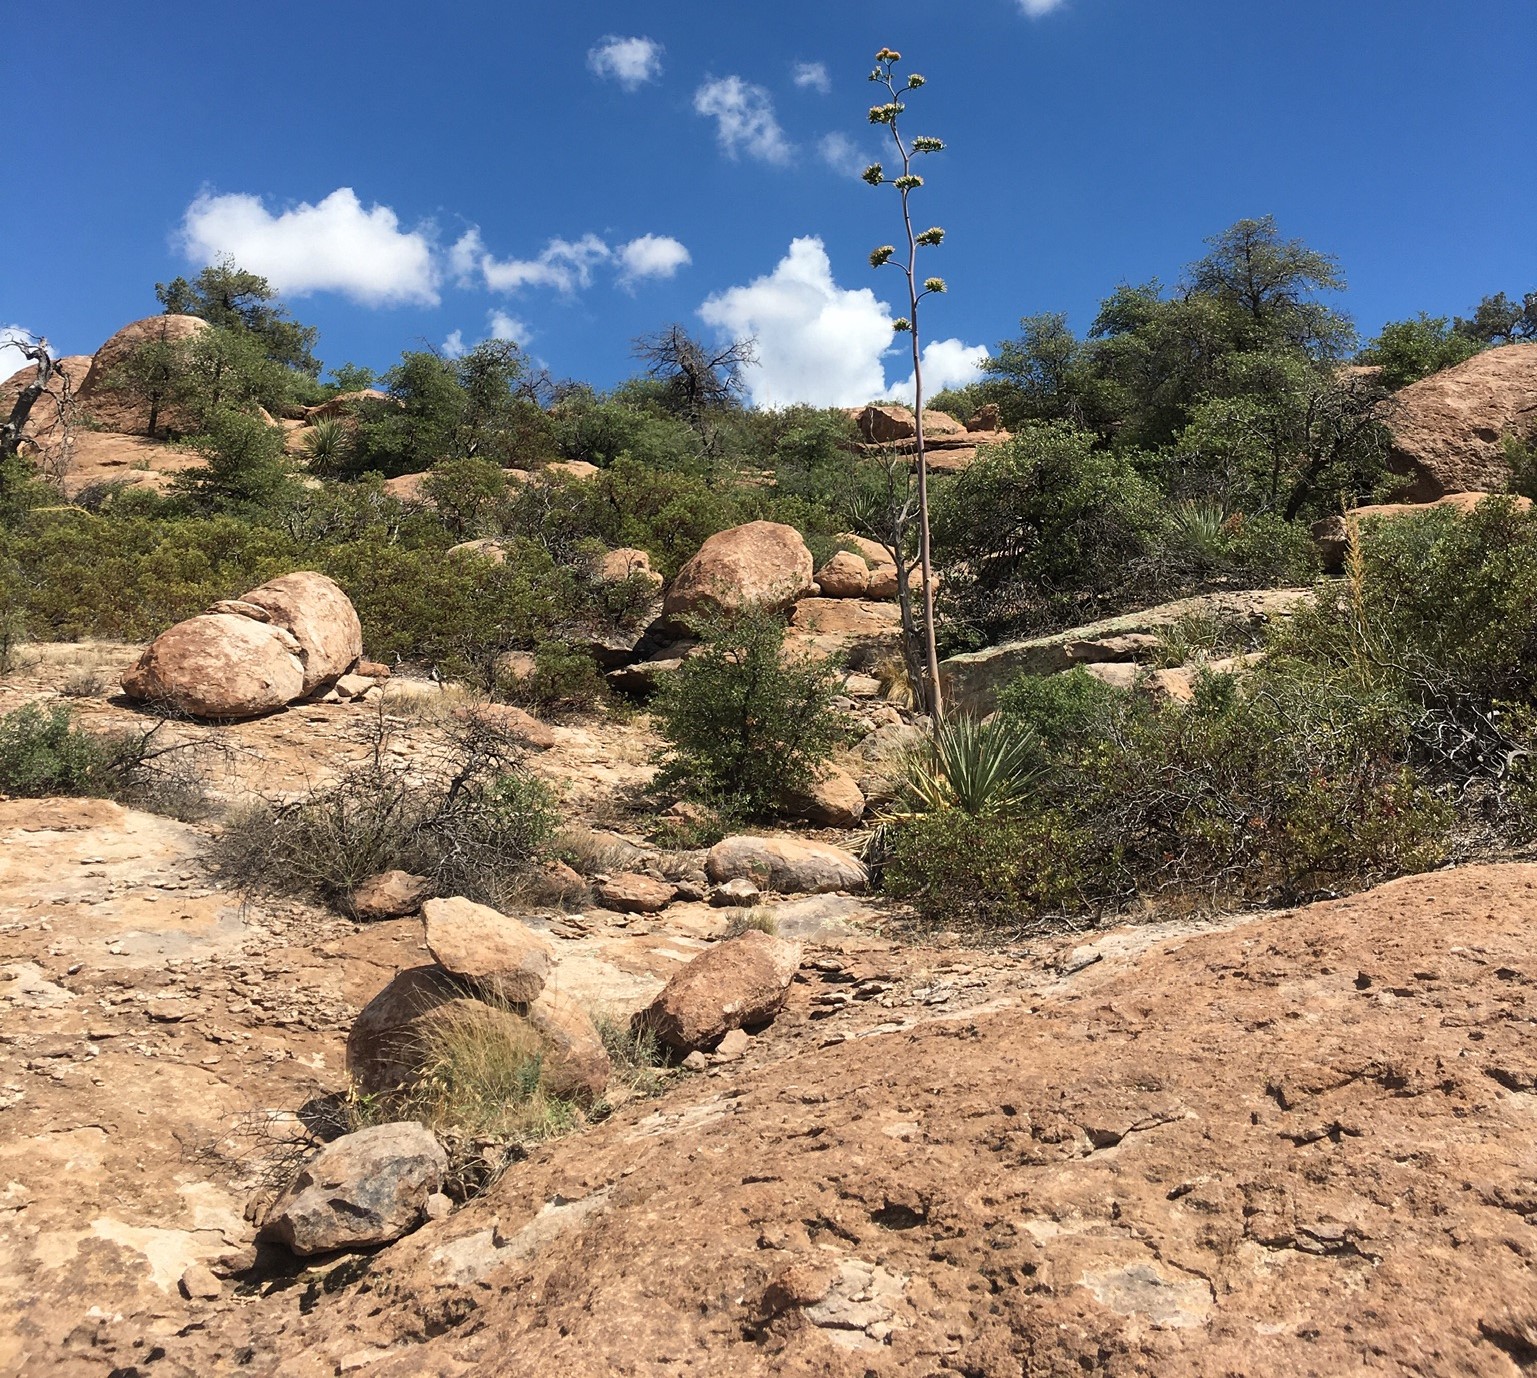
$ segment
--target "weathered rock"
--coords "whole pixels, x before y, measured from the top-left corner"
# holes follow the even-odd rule
[[[580,1004],[560,990],[547,986],[537,999],[526,1006],[525,1017],[544,1043],[545,1050],[540,1073],[541,1084],[549,1094],[587,1104],[602,1096],[612,1071],[611,1060],[592,1018]]]
[[[361,700],[368,691],[376,686],[375,678],[355,673],[348,673],[340,676],[332,687],[339,698],[343,700]]]
[[[361,408],[371,406],[387,406],[402,407],[403,403],[386,391],[372,388],[342,393],[306,409],[304,418],[311,424],[321,420],[336,417],[349,417]]]
[[[361,655],[361,627],[351,602],[331,579],[313,572],[295,572],[215,605],[215,611],[180,622],[156,638],[121,682],[130,698],[158,703],[195,717],[238,719],[271,711],[307,694],[344,673]]]
[[[987,403],[980,407],[967,421],[965,429],[969,432],[998,432],[1001,428],[1000,412],[997,403]]]
[[[1537,437],[1537,343],[1509,345],[1481,352],[1460,364],[1426,377],[1394,394],[1386,419],[1393,438],[1388,463],[1410,480],[1398,496],[1408,502],[1429,502],[1450,493],[1501,491],[1508,487],[1511,475],[1502,444],[1507,435],[1523,441]]]
[[[728,1030],[759,1027],[771,1021],[781,1008],[801,961],[802,946],[752,929],[707,950],[677,973],[637,1019],[671,1049],[682,1054],[713,1046]]]
[[[387,1243],[415,1229],[424,1220],[427,1198],[439,1189],[449,1166],[443,1148],[424,1126],[415,1122],[397,1122],[370,1127],[344,1136],[326,1145],[290,1182],[267,1213],[259,1237],[282,1244],[301,1256]]]
[[[750,1036],[740,1028],[730,1030],[722,1036],[714,1050],[714,1056],[717,1061],[730,1061],[741,1057],[747,1050],[752,1042]]]
[[[505,544],[497,539],[483,538],[462,542],[449,548],[446,554],[451,557],[476,556],[487,560],[496,565],[505,563]]]
[[[90,368],[78,388],[77,399],[82,409],[98,427],[108,431],[141,434],[148,429],[150,408],[143,402],[128,396],[113,385],[113,376],[142,345],[161,342],[177,344],[193,339],[210,329],[208,323],[195,316],[165,314],[146,318],[130,323],[115,333],[97,350]],[[170,428],[186,431],[191,419],[172,408],[162,406],[156,419],[157,432]]]
[[[621,583],[630,579],[635,579],[658,592],[664,584],[663,578],[652,569],[649,555],[646,551],[635,548],[623,547],[606,552],[598,563],[598,575],[604,582]]]
[[[605,907],[619,912],[647,914],[659,912],[672,902],[677,890],[672,884],[649,876],[632,873],[621,873],[599,884],[597,891],[598,899]]]
[[[480,703],[472,706],[455,709],[453,715],[459,721],[477,720],[495,727],[523,745],[537,751],[545,751],[555,746],[558,739],[553,728],[539,720],[525,710],[514,705],[489,703]]]
[[[1113,637],[1158,633],[1186,618],[1199,618],[1232,627],[1252,627],[1288,617],[1313,596],[1310,589],[1274,589],[1201,595],[1123,615],[1053,635],[1001,644],[978,652],[951,657],[940,665],[947,710],[983,716],[995,710],[998,692],[1021,674],[1045,675],[1058,673],[1084,663],[1067,649]]]
[[[866,441],[873,444],[884,444],[916,439],[916,421],[912,409],[900,406],[882,406],[873,404],[852,413]],[[947,414],[925,409],[923,419],[926,438],[963,435],[967,429]]]
[[[781,804],[790,816],[802,819],[817,826],[831,828],[851,828],[857,825],[864,813],[866,801],[862,792],[852,777],[836,767],[829,767],[804,791],[785,791]]]
[[[419,911],[423,903],[433,895],[435,887],[430,879],[396,869],[376,874],[362,881],[349,897],[348,907],[355,918],[365,922],[381,921],[409,916]]]
[[[298,571],[272,580],[242,595],[240,601],[264,609],[272,623],[287,631],[297,640],[304,665],[304,690],[305,694],[345,673],[358,661],[363,650],[360,620],[349,598],[332,579],[314,571]]]
[[[33,405],[22,435],[40,444],[47,445],[63,437],[66,430],[78,421],[78,392],[92,364],[91,355],[63,356],[56,360],[54,372],[48,386]],[[38,366],[29,364],[0,383],[0,417],[8,419],[22,391],[33,384],[38,375]]]
[[[217,720],[248,718],[280,708],[305,694],[305,669],[299,642],[283,628],[239,615],[220,613],[200,615],[172,626],[153,641],[133,668],[122,676],[122,688],[132,700],[157,704],[190,716]]]
[[[862,556],[848,551],[839,551],[815,573],[815,580],[824,598],[858,598],[867,595],[870,583],[870,569]]]
[[[554,965],[554,954],[547,941],[517,920],[489,907],[459,897],[429,900],[422,905],[427,945],[435,960],[450,974],[499,999],[523,1004],[538,998]]]
[[[214,1300],[223,1295],[224,1287],[222,1282],[209,1267],[202,1264],[193,1264],[184,1271],[179,1279],[178,1286],[182,1296],[189,1300]]]
[[[1492,495],[1480,492],[1458,492],[1449,494],[1430,503],[1375,504],[1357,508],[1347,515],[1334,515],[1314,523],[1311,529],[1324,570],[1335,573],[1342,569],[1349,546],[1349,529],[1351,521],[1362,525],[1420,513],[1430,508],[1448,506],[1464,513],[1470,512],[1487,497],[1496,496],[1511,502],[1524,511],[1531,507],[1529,498],[1507,494]]]
[[[796,529],[776,522],[756,521],[712,535],[680,571],[666,595],[663,611],[669,619],[708,609],[736,611],[751,605],[773,610],[785,608],[812,590],[813,557]]]
[[[717,843],[707,854],[706,869],[709,880],[718,885],[740,877],[751,880],[755,885],[782,893],[817,893],[861,888],[869,878],[865,866],[849,852],[831,845],[784,836],[765,837],[735,836]]]
[[[711,895],[710,902],[713,907],[749,907],[757,904],[762,894],[757,885],[745,876],[737,876],[718,886]]]

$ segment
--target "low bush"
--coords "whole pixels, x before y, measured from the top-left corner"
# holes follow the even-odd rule
[[[835,665],[823,658],[785,653],[785,623],[774,614],[750,609],[732,616],[699,618],[694,626],[703,648],[666,679],[652,704],[657,726],[667,745],[659,759],[658,784],[704,802],[718,801],[729,811],[751,816],[770,813],[782,792],[806,791],[847,732],[832,702],[842,687]]]
[[[436,760],[398,765],[387,753],[388,736],[380,729],[369,761],[293,804],[252,803],[230,813],[214,851],[226,877],[249,888],[301,894],[341,906],[361,881],[384,870],[399,869],[431,878],[439,891],[501,907],[515,900],[555,835],[557,819],[549,789],[519,766],[520,749],[503,731],[473,715],[450,729]]]

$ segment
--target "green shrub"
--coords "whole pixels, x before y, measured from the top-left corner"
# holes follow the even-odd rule
[[[805,791],[847,732],[831,703],[841,688],[836,668],[827,659],[784,653],[785,624],[772,613],[750,610],[728,617],[700,618],[695,627],[704,647],[664,682],[652,705],[658,728],[667,745],[661,756],[658,783],[704,801],[719,800],[748,816],[768,813],[782,792]]]
[[[78,728],[68,707],[56,707],[46,712],[31,704],[0,717],[0,792],[21,797],[45,797],[55,795],[112,797],[120,792],[120,745]]]

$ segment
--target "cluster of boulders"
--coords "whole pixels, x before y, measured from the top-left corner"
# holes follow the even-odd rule
[[[362,628],[350,599],[330,578],[316,572],[301,571],[282,576],[174,625],[156,637],[121,681],[128,698],[201,719],[235,720],[270,712],[302,698],[333,692],[339,697],[364,697],[388,670],[372,665],[368,674],[356,674],[362,655]]]
[[[929,468],[940,473],[960,472],[969,467],[982,446],[1010,440],[1011,434],[1002,428],[996,404],[986,404],[963,425],[948,414],[925,409],[923,413],[924,449]],[[912,408],[873,404],[865,407],[848,409],[848,414],[855,422],[862,438],[861,451],[872,454],[915,455],[917,448],[917,422]]]

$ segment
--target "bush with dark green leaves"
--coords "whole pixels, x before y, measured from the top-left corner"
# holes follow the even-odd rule
[[[659,785],[704,802],[720,802],[734,812],[757,817],[771,813],[782,794],[807,790],[847,732],[832,702],[840,690],[840,675],[829,660],[804,653],[785,653],[785,623],[772,613],[751,609],[731,616],[698,619],[694,629],[703,647],[665,680],[652,705],[657,728],[667,745],[660,756]]]

